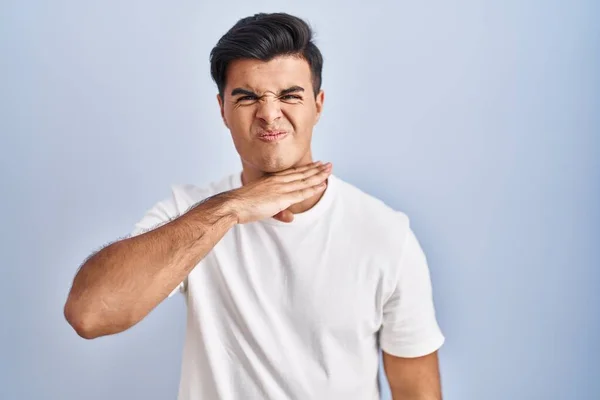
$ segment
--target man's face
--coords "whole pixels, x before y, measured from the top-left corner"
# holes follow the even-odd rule
[[[313,90],[312,77],[309,65],[304,59],[291,56],[280,56],[268,62],[250,59],[236,60],[228,65],[223,98],[218,97],[224,122],[230,131],[236,148],[245,166],[264,172],[276,172],[298,165],[309,163],[312,159],[310,147],[313,127],[318,121],[322,108],[324,97],[323,90],[315,97]]]

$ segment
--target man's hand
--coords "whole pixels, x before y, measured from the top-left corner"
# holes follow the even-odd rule
[[[241,224],[252,222],[272,217],[284,222],[292,222],[293,214],[286,209],[292,205],[303,201],[322,192],[326,187],[326,180],[330,176],[332,169],[331,163],[322,164],[320,161],[311,164],[267,175],[240,188],[223,193],[237,218],[237,222]]]

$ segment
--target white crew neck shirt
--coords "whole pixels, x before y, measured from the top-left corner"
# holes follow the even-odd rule
[[[306,212],[297,215],[291,224],[272,219],[234,226],[170,295],[180,292],[185,296],[187,305],[187,324],[178,400],[303,400],[316,399],[373,400],[381,398],[378,383],[379,349],[400,357],[416,357],[435,352],[445,341],[436,320],[429,271],[426,258],[409,224],[407,216],[331,174],[325,192],[317,204]],[[172,186],[172,196],[158,203],[136,224],[133,235],[138,235],[181,215],[202,199],[242,186],[241,173],[236,173],[205,188],[189,185]]]

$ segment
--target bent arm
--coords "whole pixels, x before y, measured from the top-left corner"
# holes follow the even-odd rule
[[[113,243],[92,256],[85,262],[76,275],[64,309],[65,318],[81,337],[89,339],[121,332],[129,328],[139,322],[185,279],[190,272],[237,222],[236,216],[227,202],[216,196],[203,202],[179,217],[151,231]]]

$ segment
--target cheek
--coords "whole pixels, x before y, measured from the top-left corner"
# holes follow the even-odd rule
[[[314,124],[315,114],[312,110],[306,106],[299,106],[295,107],[290,107],[282,110],[285,117],[292,125],[297,132],[303,132],[312,128]]]
[[[234,134],[241,135],[247,134],[247,132],[252,123],[254,114],[254,110],[250,107],[242,107],[244,108],[232,109],[226,112],[226,117],[230,128]]]

